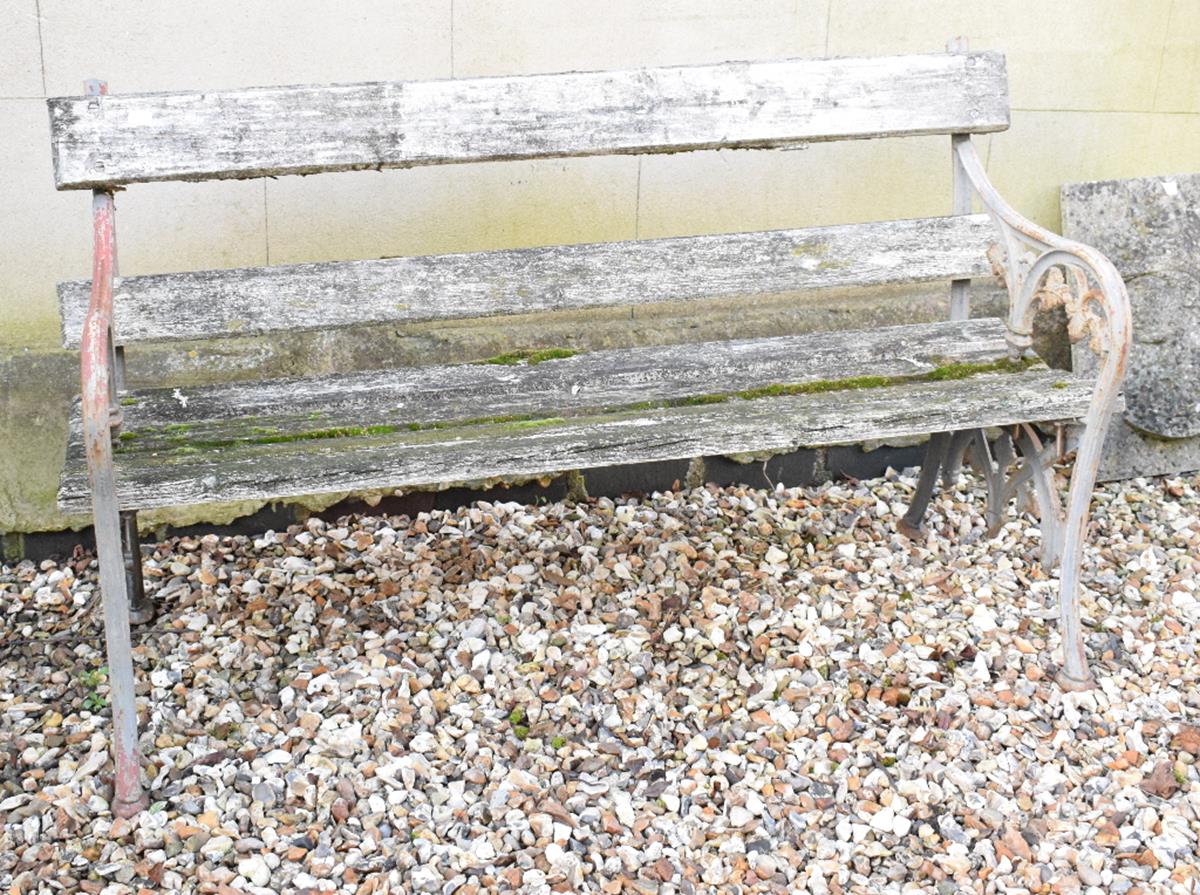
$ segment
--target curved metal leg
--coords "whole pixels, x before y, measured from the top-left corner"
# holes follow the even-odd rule
[[[1067,316],[1067,333],[1071,342],[1084,344],[1099,360],[1098,369],[1086,362],[1086,369],[1096,369],[1096,380],[1069,487],[1062,553],[1059,597],[1061,629],[1064,645],[1064,664],[1057,681],[1066,689],[1081,689],[1092,685],[1082,642],[1078,591],[1083,542],[1104,439],[1126,370],[1132,338],[1132,315],[1125,285],[1113,263],[1093,248],[1055,235],[1018,214],[994,189],[969,135],[953,135],[952,144],[957,162],[986,210],[996,224],[1004,243],[988,251],[996,273],[1003,279],[1010,297],[1007,340],[1014,359],[1032,348],[1032,325],[1035,312],[1062,306]]]
[[[951,433],[936,433],[930,437],[920,472],[916,491],[912,502],[905,515],[898,524],[899,531],[907,537],[915,540],[924,537],[925,533],[923,518],[934,489],[939,473],[946,459],[952,438]]]
[[[1087,690],[1096,684],[1088,666],[1083,641],[1079,602],[1079,582],[1083,548],[1090,511],[1090,503],[1099,465],[1107,424],[1106,417],[1103,425],[1087,425],[1082,434],[1069,487],[1061,566],[1059,600],[1061,635],[1063,640],[1064,664],[1057,676],[1057,681],[1064,690]]]

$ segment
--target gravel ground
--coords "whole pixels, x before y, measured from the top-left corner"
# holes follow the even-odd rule
[[[5,892],[633,892],[975,892],[1132,893],[1194,891],[1200,828],[1198,602],[1200,479],[1140,480],[1099,490],[1085,563],[1087,633],[1100,688],[1066,695],[1050,682],[1060,648],[1049,600],[1055,584],[1038,566],[1035,521],[1013,514],[997,539],[983,536],[983,491],[969,478],[934,500],[927,542],[913,545],[895,533],[914,478],[895,476],[810,489],[701,489],[634,500],[529,506],[498,502],[410,518],[352,517],[248,537],[181,537],[156,546],[146,571],[165,611],[135,636],[144,751],[153,807],[133,822],[113,819],[106,800],[111,776],[94,562],[87,556],[0,571],[0,888]]]

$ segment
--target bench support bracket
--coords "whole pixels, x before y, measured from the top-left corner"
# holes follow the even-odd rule
[[[1009,291],[1008,339],[1013,356],[1020,358],[1031,349],[1033,318],[1038,310],[1062,306],[1068,319],[1068,334],[1072,342],[1084,342],[1099,359],[1096,385],[1089,408],[1084,418],[1070,483],[1060,549],[1056,538],[1052,550],[1061,550],[1059,609],[1064,661],[1057,680],[1064,689],[1081,690],[1095,685],[1085,657],[1079,602],[1080,570],[1091,501],[1105,436],[1124,379],[1131,342],[1131,311],[1124,283],[1112,263],[1095,249],[1054,234],[1021,216],[994,189],[969,135],[951,137],[956,158],[983,207],[996,225],[999,241],[990,254],[995,272]],[[1041,494],[1038,501],[1049,507],[1050,494]]]
[[[985,514],[988,537],[995,537],[1003,523],[1006,508],[1014,498],[1022,502],[1025,508],[1035,511],[1041,521],[1042,538],[1041,557],[1043,568],[1048,570],[1058,565],[1062,555],[1063,512],[1054,481],[1053,461],[1056,446],[1043,447],[1036,430],[1026,423],[1001,431],[994,443],[988,441],[985,430],[976,429],[934,434],[928,444],[916,491],[908,510],[898,527],[903,534],[916,540],[925,536],[923,519],[940,472],[945,487],[952,487],[960,470],[964,452],[968,453],[971,466],[984,478],[987,488],[987,503]]]
[[[144,582],[140,542],[136,511],[121,511],[121,523],[123,562],[125,570],[127,592],[130,600],[130,619],[133,624],[145,624],[154,618],[154,602],[146,595]]]

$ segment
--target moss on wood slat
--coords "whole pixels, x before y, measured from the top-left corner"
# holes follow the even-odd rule
[[[576,350],[567,348],[547,348],[543,349],[520,349],[500,354],[478,362],[482,364],[497,365],[517,365],[522,363],[532,366],[547,361],[568,358],[580,353]]]
[[[214,438],[193,437],[194,424],[173,423],[158,427],[124,430],[117,439],[116,452],[145,451],[166,454],[193,454],[203,450],[216,450],[242,445],[266,445],[331,439],[381,437],[404,431],[419,432],[487,426],[504,426],[514,430],[552,425],[566,421],[563,417],[528,413],[410,423],[337,426],[289,431],[279,427],[247,425],[243,430],[246,434]],[[851,390],[879,389],[907,383],[954,381],[985,374],[1021,372],[1041,364],[1037,359],[1012,360],[1005,358],[987,362],[963,362],[935,359],[937,366],[922,373],[894,376],[862,376],[831,380],[816,380],[798,383],[776,383],[729,393],[713,393],[611,406],[585,408],[587,414],[630,413],[678,407],[718,404],[733,400],[750,400]],[[491,359],[483,363],[534,363],[570,356],[577,353],[569,349],[547,349],[536,352],[514,352]],[[249,418],[238,423],[257,423],[257,418]]]

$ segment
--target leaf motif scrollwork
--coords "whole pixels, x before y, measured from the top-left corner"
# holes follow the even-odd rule
[[[1086,274],[1077,268],[1069,268],[1070,277],[1064,276],[1063,266],[1056,266],[1049,269],[1035,293],[1040,308],[1046,310],[1061,306],[1066,313],[1068,337],[1073,344],[1087,337],[1090,350],[1099,355],[1108,352],[1110,345],[1107,322],[1103,313],[1099,312],[1103,298],[1098,290],[1090,289]]]
[[[1087,275],[1081,268],[1068,264],[1056,264],[1045,270],[1038,283],[1027,283],[1028,275],[1039,259],[1038,251],[1021,241],[1014,271],[1008,255],[1002,246],[993,243],[987,254],[994,274],[1013,296],[1029,294],[1029,286],[1038,309],[1047,310],[1062,306],[1066,315],[1068,339],[1074,344],[1087,338],[1089,349],[1100,356],[1111,348],[1109,329],[1103,309],[1104,298],[1101,292],[1090,287]],[[1009,325],[1019,324],[1021,331],[1027,332],[1033,309],[1016,303],[1014,308],[1017,312]]]

